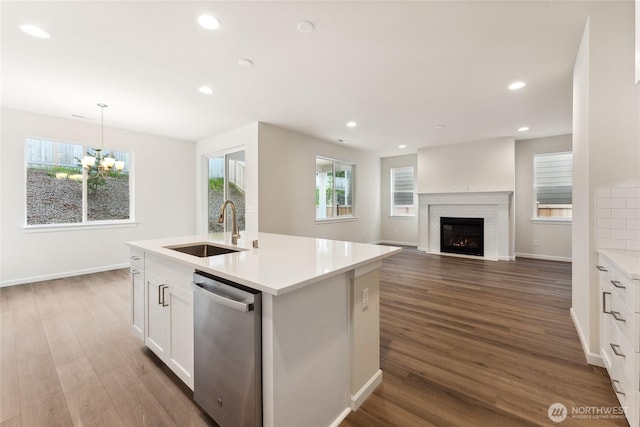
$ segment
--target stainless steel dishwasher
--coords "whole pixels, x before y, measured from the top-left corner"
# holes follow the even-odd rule
[[[196,270],[193,277],[194,325],[194,399],[212,418],[221,427],[262,426],[261,342],[261,296],[260,292]]]

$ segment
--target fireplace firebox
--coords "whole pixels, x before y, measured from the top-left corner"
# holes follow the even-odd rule
[[[484,256],[484,218],[464,218],[440,217],[440,252],[469,255]]]

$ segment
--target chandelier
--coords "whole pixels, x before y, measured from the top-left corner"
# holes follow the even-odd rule
[[[124,161],[118,161],[111,155],[103,153],[104,143],[104,108],[109,107],[105,104],[99,102],[97,105],[101,110],[101,139],[100,148],[93,148],[93,155],[89,154],[85,155],[80,162],[83,168],[91,176],[105,178],[110,172],[114,170],[118,173],[123,170],[125,164]]]

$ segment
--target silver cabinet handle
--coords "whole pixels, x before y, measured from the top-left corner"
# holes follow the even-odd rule
[[[611,314],[611,311],[607,311],[606,306],[606,295],[609,295],[610,297],[611,293],[609,292],[603,292],[603,309],[603,313],[607,314]]]
[[[605,267],[600,265],[596,265],[596,267],[599,271],[603,272],[607,272],[608,271]]]
[[[129,257],[129,259],[135,261],[140,260],[140,257],[135,255],[133,255]]]
[[[611,382],[615,393],[618,394],[625,396],[626,396],[626,393],[619,389],[617,386],[621,382],[618,380],[612,379]]]
[[[133,268],[130,268],[130,272],[132,275],[136,275],[141,273],[141,271]]]
[[[162,296],[161,301],[161,305],[164,307],[168,306],[170,304],[166,303],[165,297],[165,293],[164,290],[169,288],[169,286],[167,285],[161,285],[159,288]]]
[[[620,346],[616,344],[610,343],[610,346],[615,355],[621,357],[626,358],[626,355],[623,353],[619,351]]]
[[[625,320],[621,315],[620,312],[616,311],[610,311],[610,312],[616,321],[625,322],[626,322],[626,318]]]
[[[627,288],[623,285],[622,285],[620,281],[612,280],[611,279],[610,283],[616,287],[616,288],[625,289]]]
[[[164,295],[162,292],[162,288],[163,288],[167,285],[162,285],[158,286],[158,305],[164,305],[164,300],[163,302],[162,298]]]

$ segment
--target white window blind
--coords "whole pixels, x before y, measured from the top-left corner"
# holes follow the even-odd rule
[[[561,152],[557,153],[551,153],[539,154],[534,156],[534,188],[536,207],[537,211],[535,216],[544,217],[571,217],[572,199],[572,188],[573,166],[572,152]]]
[[[400,167],[391,169],[391,216],[411,216],[415,215],[414,193],[414,167]]]

